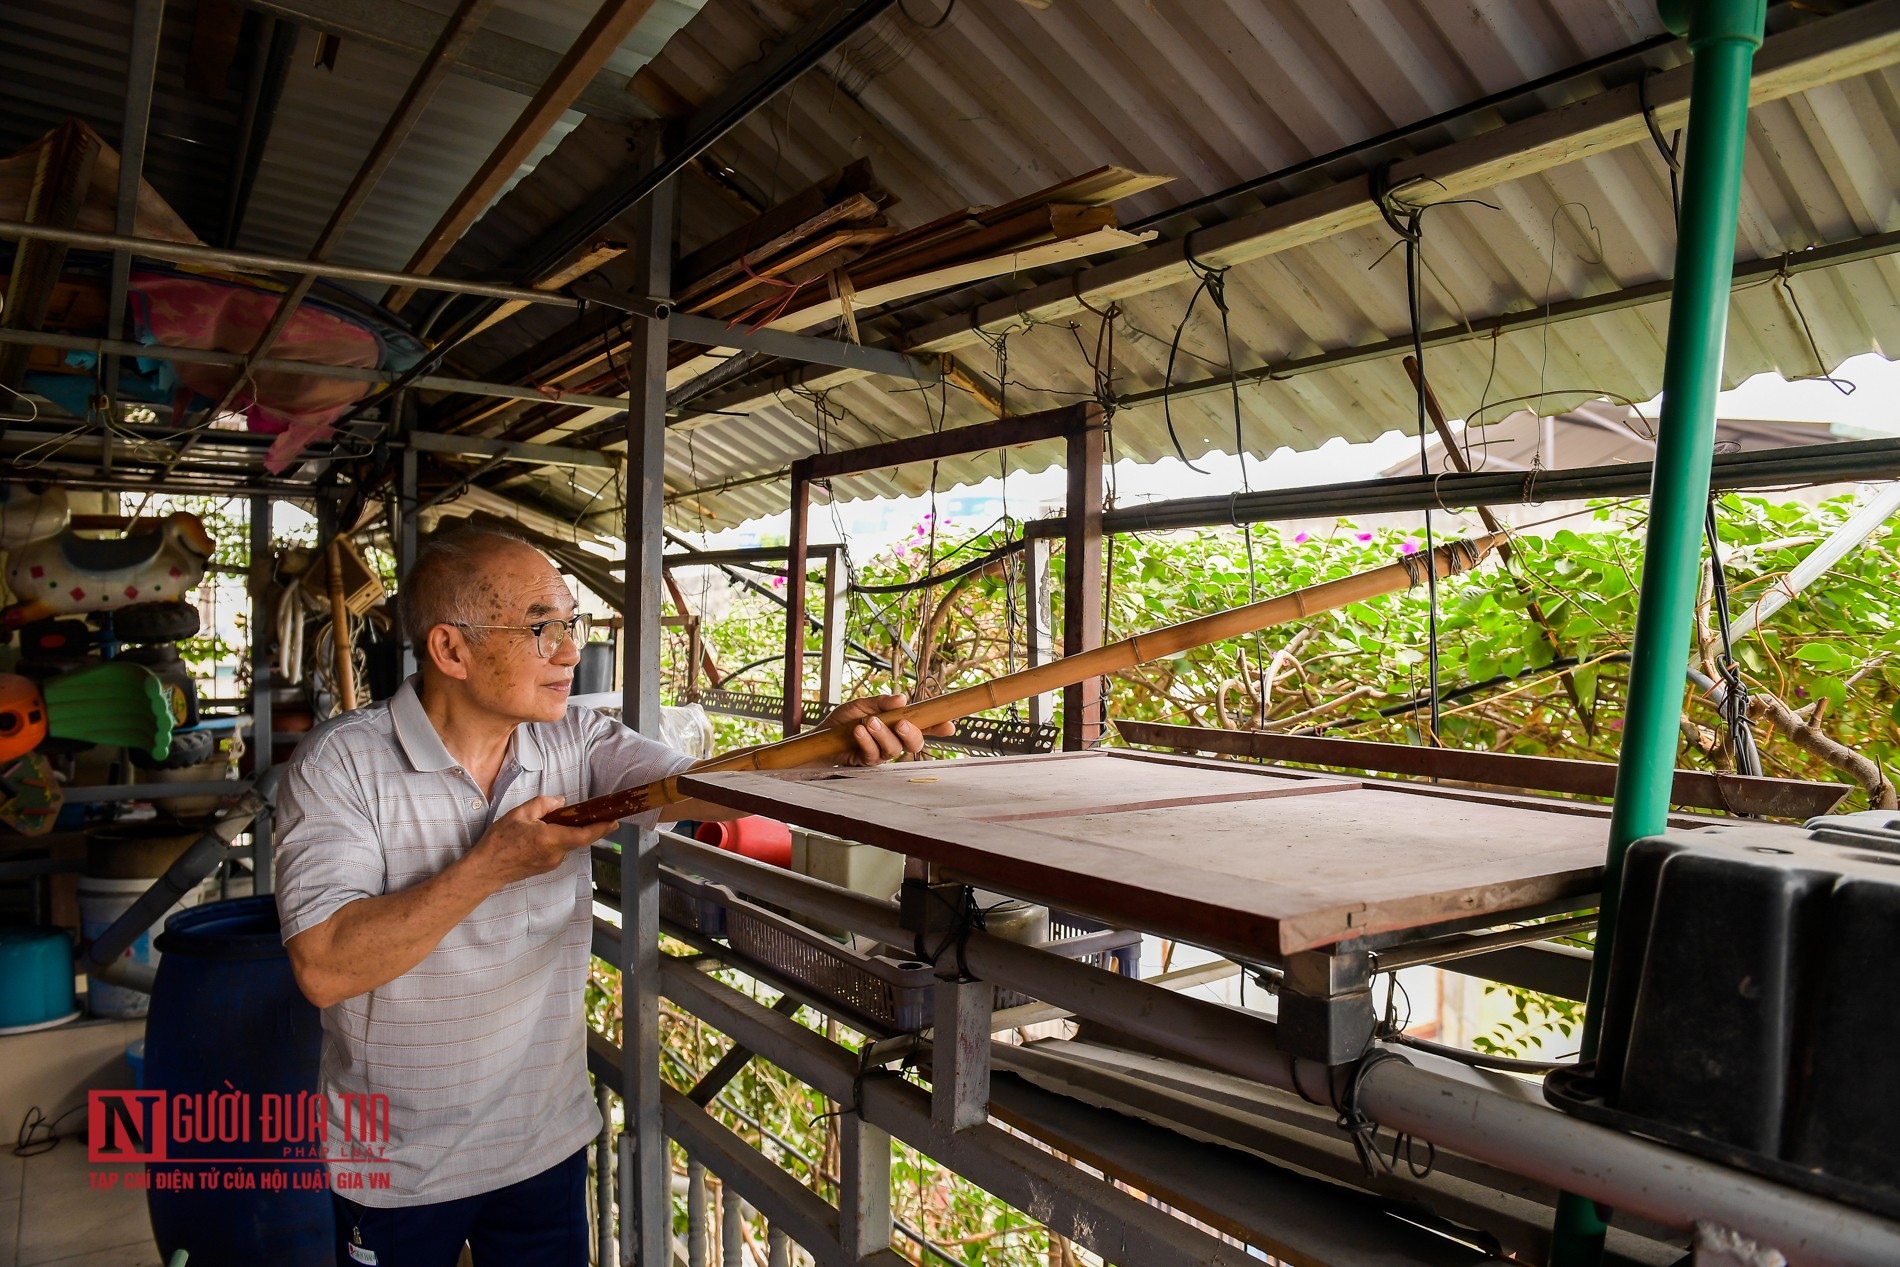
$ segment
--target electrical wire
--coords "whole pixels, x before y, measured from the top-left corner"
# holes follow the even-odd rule
[[[1711,497],[1705,510],[1705,533],[1710,554],[1712,605],[1720,646],[1715,658],[1715,667],[1727,689],[1720,708],[1737,773],[1755,776],[1763,774],[1761,758],[1753,734],[1749,712],[1749,691],[1733,653],[1734,648],[1728,588],[1720,550],[1719,524],[1716,511],[1716,497]]]
[[[1454,1047],[1402,1033],[1388,1035],[1388,1041],[1475,1067],[1505,1072],[1541,1074],[1576,1067],[1576,1061],[1544,1061],[1502,1056]]]
[[[1425,355],[1422,315],[1421,274],[1422,222],[1427,207],[1396,203],[1389,182],[1390,164],[1376,170],[1371,184],[1374,198],[1389,227],[1398,235],[1404,249],[1408,317],[1417,372],[1415,389],[1416,419],[1422,476],[1430,477]],[[1425,507],[1423,525],[1428,605],[1427,669],[1430,705],[1429,728],[1426,746],[1441,746],[1440,672],[1437,569],[1434,560],[1435,541],[1431,507]]]

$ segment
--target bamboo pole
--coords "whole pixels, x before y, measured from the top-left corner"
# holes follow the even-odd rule
[[[348,633],[349,626],[344,581],[342,574],[342,554],[337,537],[333,536],[327,547],[328,586],[332,618],[332,638],[339,713],[354,711],[357,705],[353,660]]]
[[[1409,588],[1424,581],[1428,565],[1440,579],[1472,568],[1506,539],[1502,532],[1451,542],[1426,555],[1412,555],[1382,567],[1169,626],[879,714],[886,727],[905,719],[923,729],[1141,664]],[[797,768],[844,756],[854,748],[849,728],[823,727],[786,740],[711,759],[694,766],[689,773],[740,770],[766,771]],[[595,798],[553,812],[546,821],[567,827],[618,820],[688,798],[674,776],[653,783]]]
[[[1446,415],[1431,386],[1424,380],[1418,359],[1407,355],[1402,363],[1417,390],[1423,394],[1425,406],[1448,459],[1459,473],[1471,473],[1471,467],[1463,449],[1452,435]],[[1520,575],[1512,574],[1513,585],[1525,599],[1527,615],[1541,627],[1554,656],[1562,656],[1564,652],[1559,634],[1539,602],[1531,585]],[[1566,670],[1561,679],[1579,722],[1587,734],[1595,736],[1595,719],[1584,704],[1573,672]],[[1488,507],[1480,506],[1475,508],[1486,529],[1493,534],[1503,533],[1503,526]],[[1508,566],[1514,561],[1512,549],[1507,540],[1497,547],[1502,560]]]

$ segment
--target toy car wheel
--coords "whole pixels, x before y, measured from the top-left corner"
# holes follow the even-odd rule
[[[130,748],[127,752],[134,766],[147,770],[163,770],[178,769],[198,764],[210,759],[217,751],[217,738],[214,732],[206,730],[174,731],[168,756],[162,760],[155,759],[147,752]]]
[[[169,642],[196,636],[200,629],[200,620],[196,605],[182,601],[159,601],[133,604],[111,613],[113,633],[122,642],[149,643]]]

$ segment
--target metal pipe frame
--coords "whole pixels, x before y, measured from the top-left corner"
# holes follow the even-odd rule
[[[892,6],[895,0],[857,0],[856,4],[822,25],[812,22],[771,49],[709,103],[694,113],[681,128],[683,139],[663,157],[658,157],[638,176],[618,188],[608,190],[583,205],[524,252],[526,277],[538,278],[587,245],[608,226],[662,186],[729,131]],[[844,9],[843,3],[834,3],[832,12]]]
[[[667,997],[842,1105],[861,1105],[862,1118],[939,1161],[985,1189],[1040,1218],[1051,1229],[1114,1261],[1154,1267],[1243,1263],[1246,1254],[987,1122],[947,1135],[933,1124],[930,1093],[898,1077],[860,1074],[858,1057],[851,1051],[751,1000],[745,995],[669,958],[661,960],[660,989]]]
[[[251,606],[249,626],[251,677],[251,747],[253,777],[261,780],[271,778],[273,751],[272,722],[272,639],[276,626],[268,601],[272,564],[271,541],[271,502],[266,496],[249,499],[250,590]],[[252,822],[254,893],[263,895],[274,891],[273,807],[266,803]]]
[[[251,361],[252,370],[346,380],[385,386],[398,384],[424,390],[444,391],[584,409],[608,408],[620,411],[628,404],[624,398],[572,393],[551,397],[536,389],[432,374],[411,377],[399,372],[266,357]],[[107,355],[163,361],[242,367],[246,361],[245,355],[208,349],[192,349],[39,331],[0,330],[0,344],[20,344]]]
[[[1542,1103],[1533,1084],[1400,1048],[1403,1059],[1372,1065],[1359,1082],[1358,1106],[1382,1125],[1555,1188],[1566,1188],[1663,1227],[1686,1230],[1697,1220],[1711,1220],[1779,1249],[1795,1264],[1867,1264],[1900,1261],[1900,1225],[1559,1113]],[[1327,1067],[1285,1056],[1274,1023],[1262,1016],[1210,1004],[982,933],[970,933],[961,948],[961,962],[976,979],[1018,991],[1171,1053],[1176,1059],[1329,1105],[1339,1094]],[[989,1126],[946,1136],[931,1125],[929,1097],[898,1079],[861,1077],[852,1054],[677,960],[661,961],[661,989],[669,998],[834,1099],[848,1104],[861,1087],[864,1117],[1013,1203],[1022,1177],[996,1173],[1014,1163],[1009,1148],[991,1156]],[[666,863],[819,920],[902,946],[913,935],[898,921],[896,907],[667,834],[659,850]],[[1151,1258],[1127,1253],[1128,1262],[1173,1261],[1158,1243]]]
[[[126,237],[136,235],[136,216],[156,75],[156,66],[164,15],[164,0],[137,0],[133,7],[132,26],[127,67],[127,84],[119,149],[120,165],[115,216],[115,232]],[[113,252],[108,290],[107,333],[117,340],[125,337],[125,309],[131,259],[125,251]],[[117,399],[117,357],[109,355],[104,361],[102,378],[107,396]],[[111,449],[106,447],[104,466],[110,469]]]
[[[619,1174],[623,1229],[619,1258],[624,1267],[665,1262],[671,1237],[670,1158],[664,1138],[658,1000],[653,988],[659,965],[658,845],[652,831],[635,828],[621,832],[623,913],[619,958],[624,1042],[621,1065],[626,1093],[625,1138],[629,1152]],[[627,458],[624,540],[629,551],[622,607],[623,724],[656,739],[660,736],[663,514],[665,410],[666,322],[651,320],[640,323],[629,348],[628,381],[634,384],[624,421]],[[641,204],[632,243],[636,285],[642,293],[663,294],[669,290],[676,216],[673,184],[667,183]]]
[[[797,734],[803,725],[804,628],[807,617],[802,579],[809,564],[810,489],[814,482],[883,468],[1057,439],[1065,441],[1070,473],[1067,494],[1065,577],[1070,593],[1085,596],[1065,606],[1064,653],[1073,654],[1099,644],[1101,633],[1100,591],[1102,458],[1105,417],[1100,405],[1090,402],[857,448],[810,455],[792,463],[787,557],[789,561],[784,646],[784,706],[780,725],[786,738]],[[1065,747],[1083,747],[1091,728],[1099,728],[1099,683],[1065,690]]]
[[[260,272],[310,273],[322,278],[419,289],[560,307],[579,310],[585,303],[568,295],[524,287],[353,266],[122,235],[0,220],[0,239],[49,241],[88,250],[124,251],[136,257]]]

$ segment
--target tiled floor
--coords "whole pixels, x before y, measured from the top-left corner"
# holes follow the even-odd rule
[[[0,1149],[0,1267],[159,1267],[159,1257],[151,1235],[144,1193],[121,1188],[94,1189],[83,1140],[69,1137],[47,1152],[25,1158],[15,1157],[10,1149]],[[118,1173],[103,1167],[100,1173]]]

